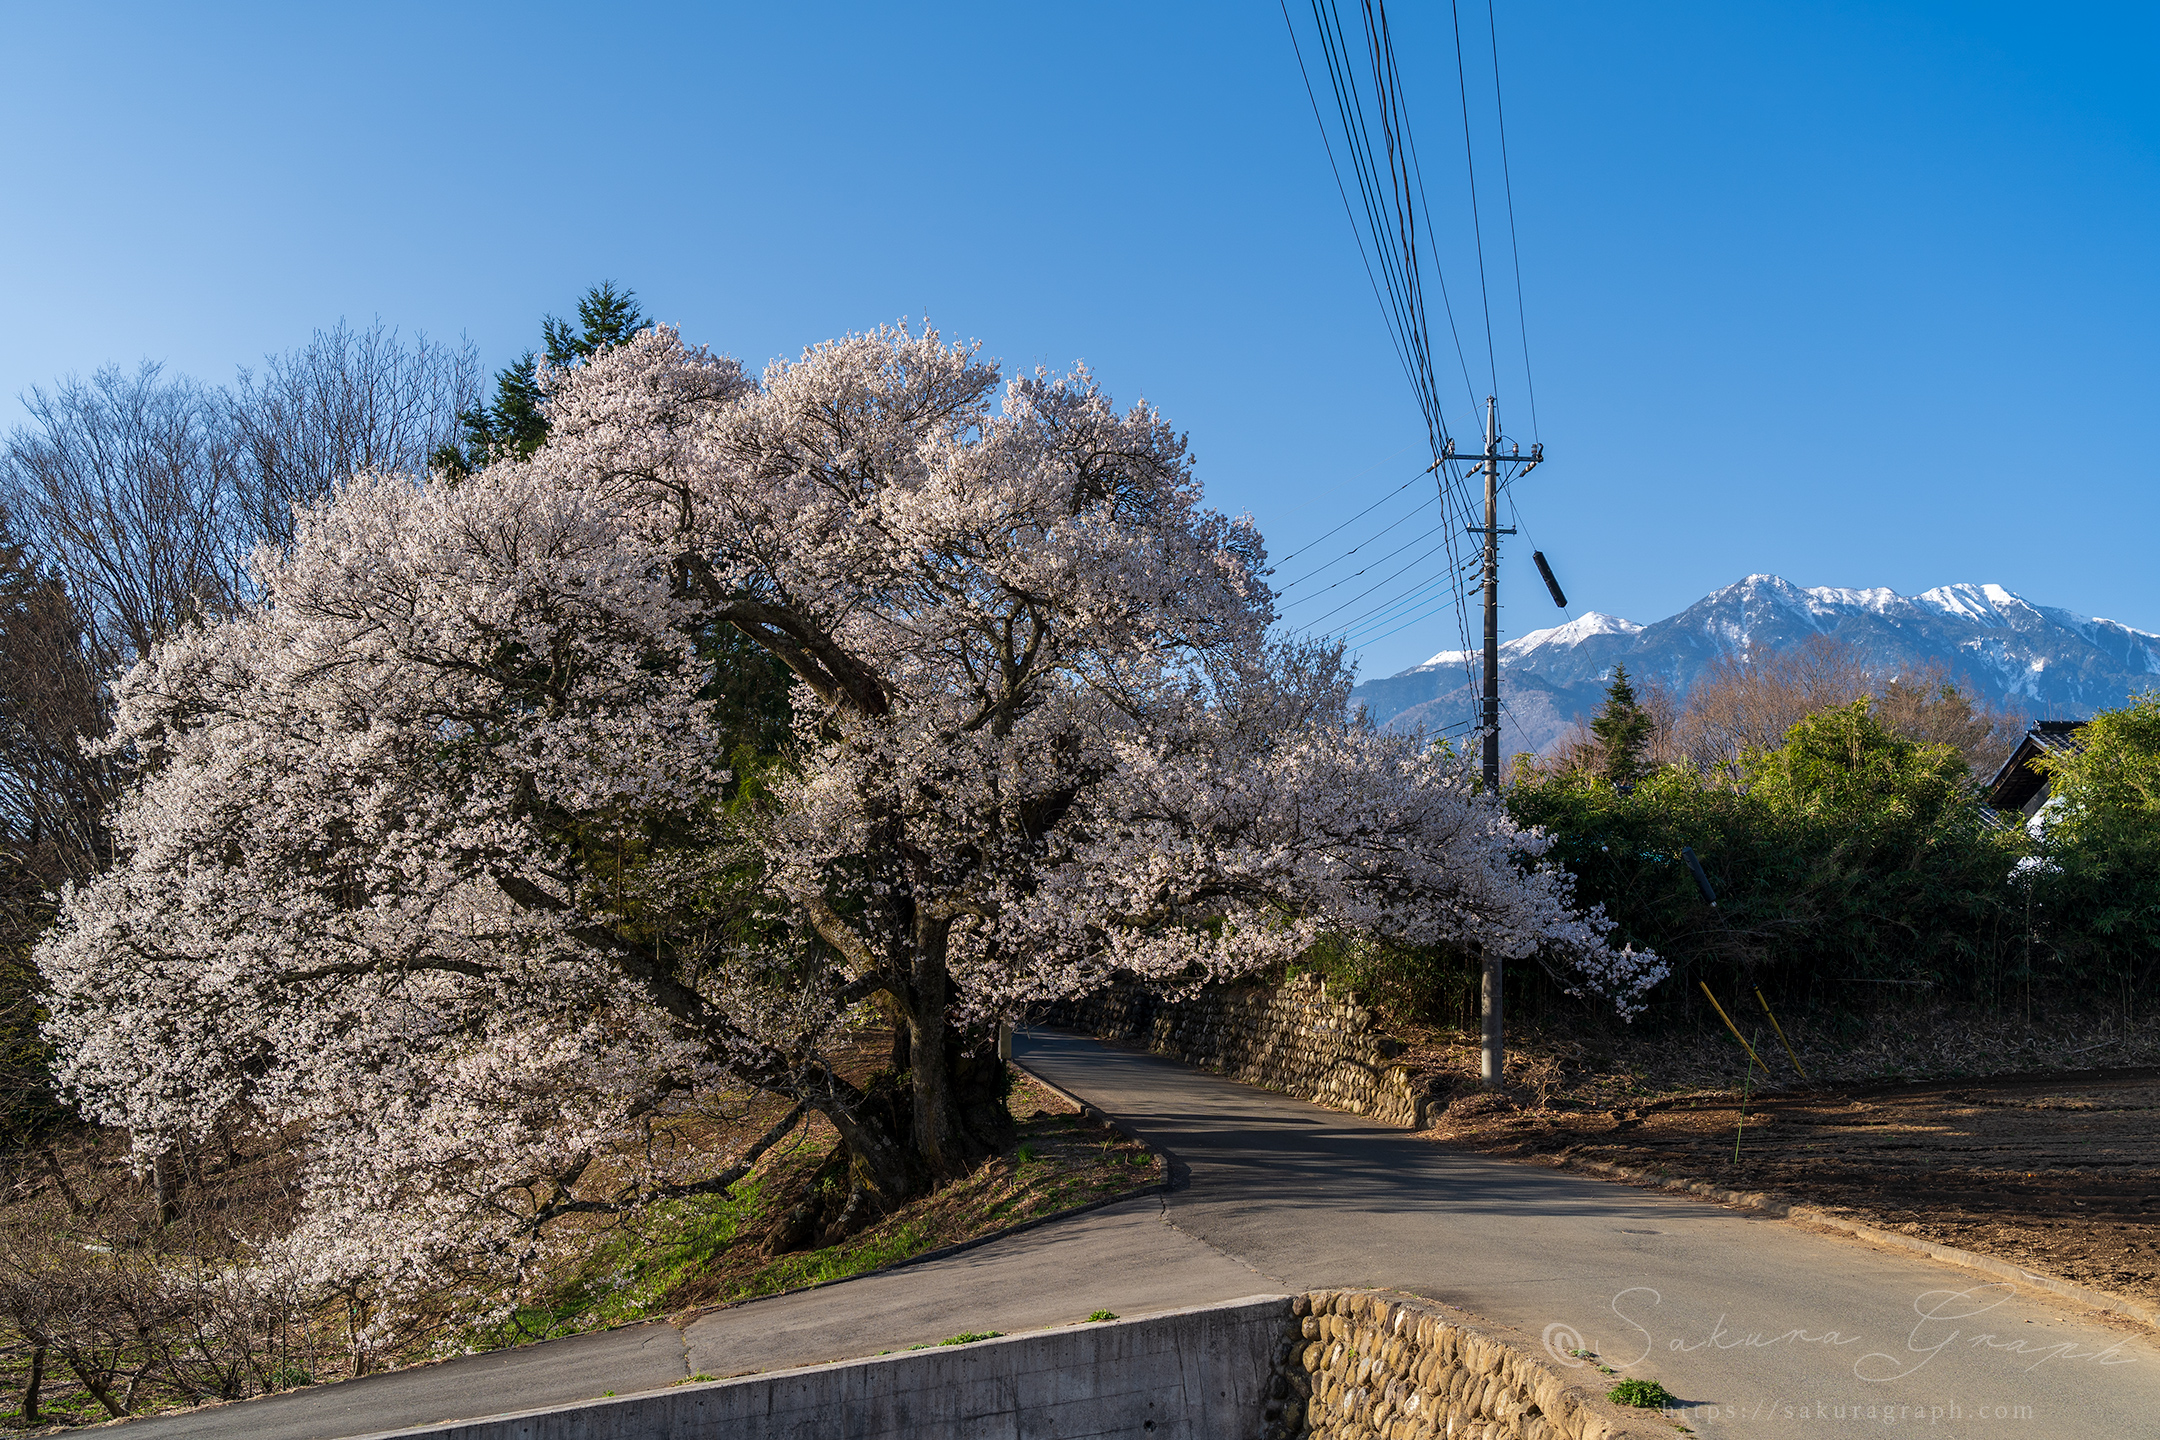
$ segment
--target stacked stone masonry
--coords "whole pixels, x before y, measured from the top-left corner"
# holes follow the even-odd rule
[[[1423,1129],[1446,1096],[1443,1083],[1398,1060],[1405,1047],[1381,1031],[1377,1015],[1350,993],[1334,993],[1317,977],[1297,977],[1269,986],[1208,986],[1186,1000],[1165,999],[1138,987],[1118,987],[1079,1002],[1065,1002],[1048,1008],[1048,1022],[1131,1043],[1232,1078],[1387,1122]]]
[[[1293,1355],[1271,1378],[1267,1435],[1318,1440],[1638,1440],[1675,1433],[1655,1412],[1631,1411],[1561,1374],[1529,1339],[1481,1326],[1436,1302],[1381,1291],[1337,1291],[1299,1295],[1292,1299]]]

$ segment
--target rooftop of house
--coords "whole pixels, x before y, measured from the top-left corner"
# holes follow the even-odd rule
[[[1995,810],[2030,814],[2046,799],[2049,775],[2033,762],[2045,754],[2076,753],[2084,748],[2080,733],[2088,722],[2080,720],[2043,720],[2035,723],[1985,787],[1987,802]]]

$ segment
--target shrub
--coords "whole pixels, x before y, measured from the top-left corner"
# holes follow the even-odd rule
[[[1989,826],[1963,758],[1948,745],[1920,744],[1885,731],[1863,701],[1819,712],[1793,726],[1777,750],[1751,752],[1725,773],[1667,764],[1625,791],[1582,769],[1523,777],[1508,793],[1517,823],[1540,825],[1556,839],[1551,855],[1576,877],[1579,899],[1600,903],[1619,924],[1615,939],[1654,949],[1674,967],[1655,999],[1691,1007],[1699,979],[1719,988],[1742,982],[1808,1001],[1851,999],[1850,982],[1913,981],[1962,998],[1987,999],[2024,976],[2024,902],[2014,876],[2028,845],[2021,833]],[[1706,905],[1681,861],[1682,847],[1693,847],[1718,894],[1716,908]]]
[[[1608,1399],[1616,1403],[1645,1408],[1665,1408],[1675,1403],[1673,1398],[1658,1381],[1629,1378],[1622,1380],[1608,1390]]]

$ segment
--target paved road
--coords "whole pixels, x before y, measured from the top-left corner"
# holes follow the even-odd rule
[[[1695,1404],[1685,1422],[1703,1436],[1851,1436],[1913,1426],[1934,1437],[2043,1436],[2058,1440],[2160,1434],[2160,1348],[2142,1333],[2093,1321],[2040,1294],[2012,1294],[1970,1272],[1658,1193],[1460,1154],[1404,1132],[1070,1035],[1036,1031],[1015,1041],[1027,1066],[1106,1110],[1173,1156],[1177,1188],[916,1267],[715,1313],[683,1329],[653,1324],[123,1427],[128,1435],[318,1440],[661,1387],[696,1373],[725,1375],[891,1350],[971,1329],[1012,1330],[1077,1321],[1098,1307],[1132,1315],[1275,1290],[1386,1284],[1427,1294],[1537,1335],[1571,1336]]]
[[[1624,1361],[1698,1407],[1684,1421],[1703,1436],[1846,1436],[1914,1426],[1934,1437],[2044,1436],[2057,1440],[2160,1435],[2160,1346],[2138,1329],[2097,1321],[2037,1291],[2018,1295],[1974,1272],[1662,1193],[1464,1154],[1393,1128],[1203,1074],[1165,1059],[1053,1031],[1019,1036],[1016,1055],[1033,1071],[1094,1103],[1183,1163],[1168,1215],[1177,1228],[1250,1263],[1283,1290],[1376,1284],[1414,1290],[1537,1335],[1575,1335],[1614,1364]]]
[[[985,1329],[1008,1333],[1081,1321],[1097,1308],[1131,1316],[1250,1296],[1271,1288],[1254,1270],[1165,1223],[1162,1199],[1151,1194],[946,1257],[840,1284],[723,1309],[682,1327],[658,1323],[485,1354],[237,1404],[129,1422],[119,1428],[125,1437],[218,1437],[222,1440],[325,1440],[663,1388],[693,1375],[724,1376],[863,1356]]]

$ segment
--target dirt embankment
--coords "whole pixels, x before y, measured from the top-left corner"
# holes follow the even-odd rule
[[[1562,1094],[1516,1091],[1509,1104],[1466,1098],[1449,1108],[1432,1134],[1446,1143],[1501,1156],[1561,1155],[1749,1191],[1762,1191],[2160,1305],[2160,1070],[2142,1068],[1888,1085],[1850,1084],[1753,1096],[1744,1106],[1739,1092],[1709,1092],[1594,1104]]]

